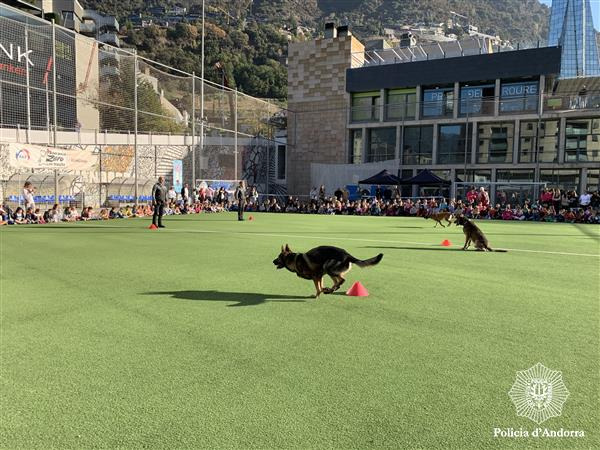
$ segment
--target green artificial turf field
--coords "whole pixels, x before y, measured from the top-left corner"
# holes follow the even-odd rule
[[[0,446],[4,448],[89,448],[93,447],[322,448],[598,448],[600,431],[599,299],[600,227],[559,224],[480,222],[493,247],[510,249],[509,253],[462,252],[461,228],[433,229],[433,222],[421,219],[254,214],[256,220],[237,223],[233,214],[166,217],[167,230],[147,231],[149,220],[135,220],[1,228],[1,385]],[[271,264],[283,243],[300,252],[318,245],[339,245],[361,259],[384,253],[380,266],[350,271],[345,289],[359,279],[371,293],[367,298],[328,295],[312,300],[313,284]],[[553,430],[583,430],[584,438],[494,438],[494,428],[534,431],[538,424],[518,415],[508,395],[517,373],[539,363],[561,372],[569,394],[560,417],[551,418],[538,427]],[[440,247],[443,238],[452,240],[451,248]]]

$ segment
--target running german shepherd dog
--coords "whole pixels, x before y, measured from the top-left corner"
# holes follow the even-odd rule
[[[464,245],[463,250],[467,250],[471,243],[474,243],[476,250],[481,251],[508,252],[506,250],[494,249],[490,248],[486,237],[479,227],[463,215],[456,217],[455,222],[456,226],[462,225],[466,240]]]
[[[277,269],[285,268],[290,271],[297,274],[297,276],[304,279],[313,280],[316,290],[314,298],[318,298],[321,293],[330,294],[338,290],[345,281],[344,275],[350,271],[353,263],[360,267],[366,267],[373,266],[379,263],[383,257],[381,253],[375,257],[365,260],[359,260],[351,255],[343,249],[331,246],[320,246],[312,249],[306,253],[296,253],[291,251],[290,247],[287,244],[281,248],[281,252],[273,262]],[[323,287],[323,279],[324,275],[329,275],[335,284],[330,288]]]
[[[441,211],[443,212],[434,213],[428,214],[430,215],[422,216],[426,219],[432,219],[437,223],[433,226],[437,228],[437,224],[439,224],[443,226],[441,227],[445,227],[442,222],[442,220],[447,220],[445,221],[449,224],[447,225],[452,225],[452,220],[453,216],[452,213],[445,211]]]

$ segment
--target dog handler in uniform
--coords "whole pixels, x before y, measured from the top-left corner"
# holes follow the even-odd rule
[[[158,177],[158,182],[154,185],[152,190],[153,206],[154,206],[153,219],[152,223],[159,228],[166,228],[162,224],[162,216],[164,212],[164,207],[166,202],[167,190],[164,184],[164,177]]]
[[[240,181],[238,186],[235,192],[235,197],[238,202],[238,221],[244,221],[243,215],[245,207],[246,201],[246,194],[243,181]]]

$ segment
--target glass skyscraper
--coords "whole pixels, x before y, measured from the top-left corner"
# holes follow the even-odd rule
[[[548,46],[562,46],[561,71],[561,78],[568,78],[584,76],[600,76],[600,62],[593,21],[590,0],[553,0],[550,20]]]

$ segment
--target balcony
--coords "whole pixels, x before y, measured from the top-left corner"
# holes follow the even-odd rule
[[[99,51],[99,63],[107,65],[119,65],[121,58],[119,53],[111,48],[107,47]]]
[[[94,37],[96,34],[96,27],[95,23],[91,22],[87,21],[89,22],[82,22],[80,26],[80,33],[85,35]]]
[[[352,58],[352,67],[364,67],[391,64],[406,63],[469,56],[524,50],[525,49],[540,48],[539,42],[535,44],[529,43],[523,45],[519,44],[515,46],[497,45],[495,41],[487,37],[471,36],[461,40],[443,40],[438,42],[404,47],[399,47],[353,53]]]
[[[115,46],[116,47],[120,47],[120,40],[116,34],[111,32],[107,32],[98,36],[98,41]]]
[[[114,16],[107,16],[103,15],[96,11],[92,10],[85,10],[83,16],[83,20],[88,20],[94,22],[98,30],[111,31],[115,32],[119,30],[119,24]]]
[[[369,122],[380,121],[380,115],[381,105],[376,105],[374,106],[357,106],[351,108],[351,123]]]
[[[537,113],[538,109],[539,97],[538,95],[530,95],[525,97],[515,98],[510,98],[500,99],[500,105],[499,109],[501,114],[526,113]]]
[[[119,77],[121,72],[119,68],[114,66],[102,66],[100,69],[100,77],[104,78],[105,77]]]

